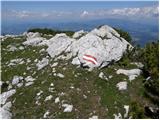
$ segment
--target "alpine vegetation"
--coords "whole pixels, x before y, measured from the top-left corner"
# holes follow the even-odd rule
[[[38,29],[30,30],[20,35],[7,35],[1,36],[2,56],[1,65],[2,71],[0,84],[1,88],[0,101],[1,101],[0,118],[11,119],[9,118],[34,119],[40,119],[69,118],[79,119],[86,118],[84,119],[113,118],[158,118],[158,97],[157,84],[154,84],[157,78],[157,68],[152,62],[151,66],[148,61],[153,61],[148,57],[148,53],[152,54],[154,53],[146,52],[146,48],[139,50],[131,42],[131,38],[128,33],[111,27],[107,25],[103,25],[90,31],[81,30],[76,32],[66,31],[54,31],[46,29]],[[143,55],[146,57],[141,59]],[[49,34],[45,34],[48,32],[49,30]]]

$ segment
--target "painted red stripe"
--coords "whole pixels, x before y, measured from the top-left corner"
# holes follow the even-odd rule
[[[82,58],[85,60],[90,62],[94,64],[96,64],[94,61],[86,59],[87,58]]]
[[[98,60],[94,57],[90,55],[85,54],[85,56],[92,58],[96,61]]]

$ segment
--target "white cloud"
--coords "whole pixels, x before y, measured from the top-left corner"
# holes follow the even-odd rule
[[[8,18],[10,17],[15,18],[21,18],[19,19],[30,18],[28,19],[33,18],[37,18],[35,19],[41,18],[39,19],[44,18],[62,18],[66,17],[73,16],[74,13],[73,12],[63,11],[42,11],[44,12],[36,11],[31,11],[23,10],[25,11],[11,10],[5,10],[7,11],[3,12],[3,17]]]
[[[19,12],[19,17],[24,18],[29,16],[30,14],[30,12],[26,11],[21,11],[23,12]]]
[[[130,8],[116,9],[115,9],[108,11],[112,13],[111,14],[117,15],[132,16],[136,16],[134,15],[138,16],[136,15],[140,16],[142,15],[143,16],[148,16],[149,17],[154,16],[159,14],[159,10],[158,12],[159,7],[144,7],[142,8]]]
[[[51,14],[46,13],[42,13],[42,17],[47,17]]]
[[[12,11],[9,11],[6,13],[10,16],[22,18],[29,17],[31,15],[29,14],[33,14],[28,11],[24,11],[26,10],[21,11],[11,10]]]
[[[99,10],[93,11],[89,13],[86,11],[84,11],[81,15],[80,13],[80,17],[105,17],[103,16],[110,17],[121,17],[119,16],[124,17],[124,16],[131,17],[157,17],[159,14],[159,7],[151,6],[153,7],[149,7],[135,8],[127,8],[113,9]]]
[[[126,16],[130,15],[134,15],[140,12],[140,8],[124,8],[122,9],[114,9],[110,11],[112,14],[117,15],[128,15]]]
[[[157,8],[158,7],[145,7],[141,8],[128,8],[121,10],[125,13],[121,15],[132,16],[136,16],[147,17],[151,17],[156,15],[160,13],[157,12],[159,12]],[[121,14],[120,12],[119,14]]]
[[[88,18],[86,19],[95,18],[103,18],[118,17],[139,18],[137,17],[141,18],[150,17],[150,18],[154,17],[158,17],[159,13],[159,7],[153,6],[149,7],[135,8],[128,8],[110,9],[100,10],[89,11],[89,12],[85,10],[83,12],[71,11],[30,11],[22,10],[24,11],[12,10],[8,10],[4,12],[2,12],[2,18],[3,16],[8,17],[16,17],[22,19],[27,18],[31,19],[30,18],[42,19],[40,18],[48,18],[61,19],[66,18],[71,19]]]
[[[80,16],[81,17],[85,17],[89,15],[89,12],[85,11],[84,10]]]

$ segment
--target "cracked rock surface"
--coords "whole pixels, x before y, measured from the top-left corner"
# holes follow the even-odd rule
[[[89,32],[79,31],[74,33],[73,38],[72,38],[63,33],[59,34],[56,34],[55,36],[48,40],[43,40],[42,42],[42,37],[37,33],[28,33],[27,36],[28,37],[26,42],[30,45],[33,43],[33,46],[38,45],[47,45],[48,47],[46,50],[51,57],[54,58],[62,54],[67,54],[71,55],[72,63],[75,65],[79,65],[86,66],[92,69],[98,67],[102,68],[106,66],[111,62],[120,60],[120,59],[123,55],[127,49],[132,49],[132,45],[129,43],[124,39],[112,28],[106,25],[104,25],[99,28],[95,28],[95,29]],[[78,39],[73,39],[76,38]]]

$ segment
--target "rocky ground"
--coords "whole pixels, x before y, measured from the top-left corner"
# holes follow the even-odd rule
[[[0,95],[1,99],[1,118],[88,118],[134,118],[138,116],[146,118],[147,117],[142,115],[141,105],[148,104],[148,100],[144,97],[143,93],[144,89],[143,84],[144,78],[140,69],[143,65],[140,63],[131,63],[125,67],[119,64],[121,58],[126,50],[128,44],[132,49],[132,46],[118,35],[115,36],[116,33],[107,35],[111,32],[104,32],[104,36],[98,35],[96,30],[93,30],[92,33],[85,33],[82,31],[73,35],[73,37],[69,37],[63,34],[55,36],[50,35],[46,35],[42,37],[36,33],[25,33],[24,35],[14,36],[3,36],[1,43],[1,76],[2,80],[0,84],[2,90]],[[93,45],[88,44],[89,50],[85,47],[81,48],[82,41],[85,41],[86,34],[93,39],[96,32],[97,39],[93,40],[98,47],[94,48]],[[94,65],[93,58],[89,61],[85,61],[84,56],[84,52],[90,53],[97,58]],[[102,40],[104,44],[107,39],[111,40],[120,41],[119,44],[109,41],[106,46],[97,41]],[[62,41],[60,45],[56,40]],[[105,34],[112,38],[106,38]],[[70,42],[76,40],[79,42]],[[111,57],[106,59],[107,55]],[[103,47],[102,51],[98,50]],[[97,52],[89,52],[94,50]],[[77,49],[75,51],[71,48]],[[111,45],[113,47],[107,47]],[[118,62],[113,62],[113,60]]]

